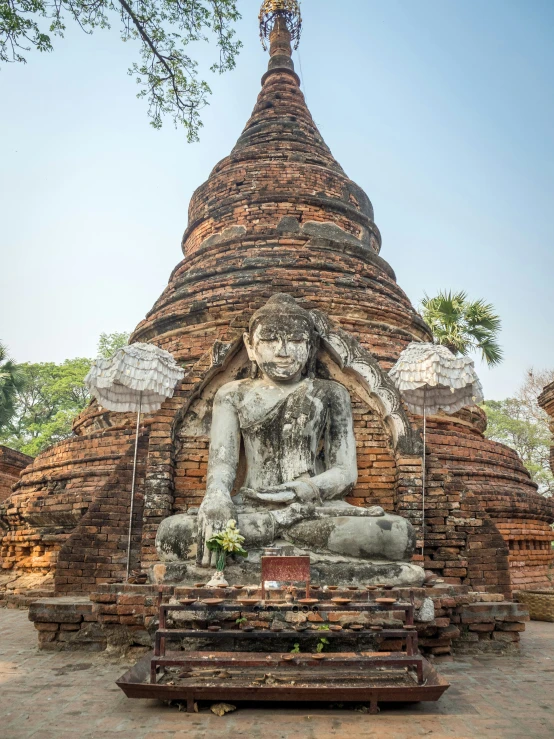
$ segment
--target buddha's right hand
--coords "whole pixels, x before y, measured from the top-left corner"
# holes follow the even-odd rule
[[[235,508],[228,493],[221,491],[214,491],[206,495],[199,509],[198,514],[197,564],[207,567],[216,565],[216,553],[208,549],[206,542],[214,535],[225,529],[229,520],[236,519]]]
[[[321,497],[317,486],[308,480],[297,480],[266,488],[257,492],[257,499],[268,502],[289,503],[296,500],[303,504],[309,505],[314,504],[321,504]]]

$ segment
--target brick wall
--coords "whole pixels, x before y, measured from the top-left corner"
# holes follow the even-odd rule
[[[509,539],[504,536],[512,521],[519,521],[520,531],[530,534],[537,527],[544,531],[553,519],[554,505],[536,492],[536,487],[516,453],[508,447],[484,438],[485,419],[482,410],[475,408],[470,411],[465,410],[450,418],[433,417],[429,420],[428,429],[429,445],[434,455],[451,477],[454,488],[459,488],[462,497],[460,501],[461,511],[452,513],[454,518],[466,518],[462,527],[457,523],[456,530],[463,529],[468,538],[466,554],[473,563],[469,566],[467,575],[471,580],[473,586],[479,589],[496,585],[504,592],[509,592],[509,566],[515,579],[512,585],[516,587],[549,586],[548,569],[554,558],[547,552],[540,569],[530,558],[516,560],[508,554]]]
[[[550,574],[554,575],[552,568],[554,561],[554,552],[552,545],[554,538],[554,531],[551,526],[544,522],[525,519],[497,520],[496,525],[508,545],[512,586],[514,590],[537,589],[551,585]]]
[[[184,591],[172,586],[103,585],[90,595],[90,602],[83,599],[41,599],[30,604],[29,617],[38,631],[39,648],[47,650],[80,649],[99,652],[109,646],[124,650],[138,646],[150,647],[158,624],[158,603],[169,603],[170,598],[202,598],[214,595],[210,590],[200,588]],[[420,606],[424,598],[429,597],[434,601],[435,613],[434,621],[416,623],[420,651],[425,654],[444,655],[454,651],[458,653],[496,651],[504,652],[517,644],[529,618],[526,608],[518,603],[504,601],[501,595],[476,593],[460,586],[413,590],[416,606]],[[338,623],[344,626],[351,623],[397,627],[403,622],[404,612],[391,610],[369,613],[351,611],[286,612],[285,621],[290,627],[299,622],[314,630],[315,638],[322,623]],[[181,622],[203,626],[212,621],[230,629],[237,629],[236,618],[245,611],[237,603],[237,611],[228,613],[227,620],[220,614],[210,614],[204,609],[196,609],[180,614]],[[250,619],[257,628],[267,628],[272,616],[263,614],[250,614]],[[401,648],[401,642],[381,640],[377,648],[388,651]],[[334,591],[351,599],[367,599],[366,592]],[[406,589],[395,589],[395,596],[405,601],[411,593]],[[227,590],[223,595],[228,599],[240,597],[237,591]],[[375,591],[372,595],[376,597],[391,593]],[[293,643],[295,634],[292,630],[288,637]]]
[[[0,446],[0,502],[4,501],[11,494],[13,486],[18,480],[21,472],[26,467],[33,461],[33,458],[22,453],[4,446]]]
[[[94,497],[78,524],[73,529],[58,554],[55,576],[55,589],[58,594],[88,592],[103,583],[122,582],[126,572],[129,524],[131,509],[131,497],[135,434],[129,428],[116,440],[122,448],[116,466],[102,486],[96,488]],[[142,528],[144,497],[143,493],[148,437],[144,428],[139,441],[130,559],[132,569],[140,566],[140,550],[142,538]]]
[[[0,542],[0,557],[3,569],[22,573],[36,571],[56,571],[56,587],[59,592],[73,592],[86,591],[109,575],[113,579],[116,572],[120,580],[123,570],[114,560],[113,567],[106,567],[108,558],[121,559],[121,552],[113,553],[115,540],[120,548],[128,530],[130,474],[134,441],[134,429],[129,425],[119,425],[84,436],[74,436],[46,450],[25,471],[9,500],[0,507],[0,514],[8,527]],[[138,498],[142,495],[139,478]],[[72,571],[70,576],[66,571],[69,567]]]

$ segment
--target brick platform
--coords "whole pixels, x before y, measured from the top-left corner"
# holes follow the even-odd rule
[[[158,623],[158,606],[160,594],[165,604],[172,598],[186,597],[179,587],[169,586],[131,585],[123,586],[105,585],[87,598],[68,597],[40,599],[30,604],[29,617],[38,632],[39,648],[46,650],[68,650],[101,651],[107,647],[124,652],[135,647],[150,647],[153,642],[153,635]],[[467,587],[443,586],[429,589],[413,589],[417,606],[425,597],[432,597],[435,607],[435,621],[427,623],[416,623],[421,651],[425,654],[438,655],[473,652],[508,652],[517,647],[530,615],[522,604],[502,600],[502,595],[469,592]],[[318,627],[328,622],[341,624],[358,623],[398,626],[402,624],[402,614],[391,607],[390,611],[370,615],[352,611],[301,613],[287,612],[285,620],[290,624],[305,623],[317,633]],[[374,592],[375,597],[393,595],[400,601],[409,599],[410,589],[396,589],[392,591]],[[218,615],[217,620],[225,628],[236,628],[235,621],[241,609],[237,602],[237,613],[230,614],[227,621]],[[187,599],[213,597],[213,591],[194,589],[186,594]],[[207,621],[206,611],[192,611],[185,617],[192,623]],[[338,589],[333,595],[366,600],[363,590],[356,594]],[[385,640],[380,647],[383,651],[401,649],[398,644]],[[224,593],[228,601],[238,598],[237,590]]]
[[[10,636],[0,641],[0,714],[2,718],[2,739],[73,739],[77,734],[82,739],[114,739],[119,736],[140,739],[204,739],[222,734],[239,738],[262,736],[266,739],[342,739],[348,736],[387,739],[412,739],[425,736],[434,739],[550,739],[554,734],[554,714],[550,698],[554,693],[554,624],[531,621],[517,657],[491,655],[467,657],[440,664],[440,671],[452,685],[437,704],[386,706],[378,716],[372,716],[349,709],[301,708],[243,708],[220,719],[202,705],[200,713],[190,715],[153,701],[128,700],[114,683],[127,668],[127,663],[99,654],[40,652],[36,649],[33,628],[22,611],[0,609],[0,633]]]

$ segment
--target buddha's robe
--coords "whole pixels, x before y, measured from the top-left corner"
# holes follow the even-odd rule
[[[253,403],[248,381],[238,384],[235,391],[227,394],[228,401],[235,407],[245,450],[247,469],[243,490],[256,491],[298,480],[309,480],[319,491],[323,501],[342,497],[351,489],[357,478],[355,438],[353,434],[350,398],[345,388],[337,383],[319,379],[305,379],[287,396],[276,403],[268,410]]]

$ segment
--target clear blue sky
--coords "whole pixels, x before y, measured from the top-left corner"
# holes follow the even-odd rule
[[[504,365],[490,372],[477,363],[488,397],[501,398],[513,393],[527,367],[554,368],[554,230],[552,214],[554,187],[554,104],[552,78],[554,67],[554,2],[545,0],[303,0],[304,32],[296,62],[312,114],[335,157],[371,198],[383,240],[382,256],[395,268],[399,283],[414,303],[441,288],[464,289],[493,303],[503,318]],[[119,40],[116,28],[86,36],[71,25],[65,39],[56,40],[54,54],[29,53],[27,66],[6,66],[0,71],[1,115],[0,214],[0,335],[17,361],[59,361],[72,356],[94,356],[99,333],[133,329],[163,289],[179,258],[190,195],[232,147],[252,110],[268,58],[259,44],[257,26],[258,0],[238,2],[244,17],[237,30],[245,45],[235,71],[220,77],[210,75],[213,93],[199,144],[189,145],[168,119],[161,133],[149,127],[144,101],[136,100],[137,85],[126,73],[137,50]],[[197,53],[206,66],[212,59],[213,48],[202,46]]]

